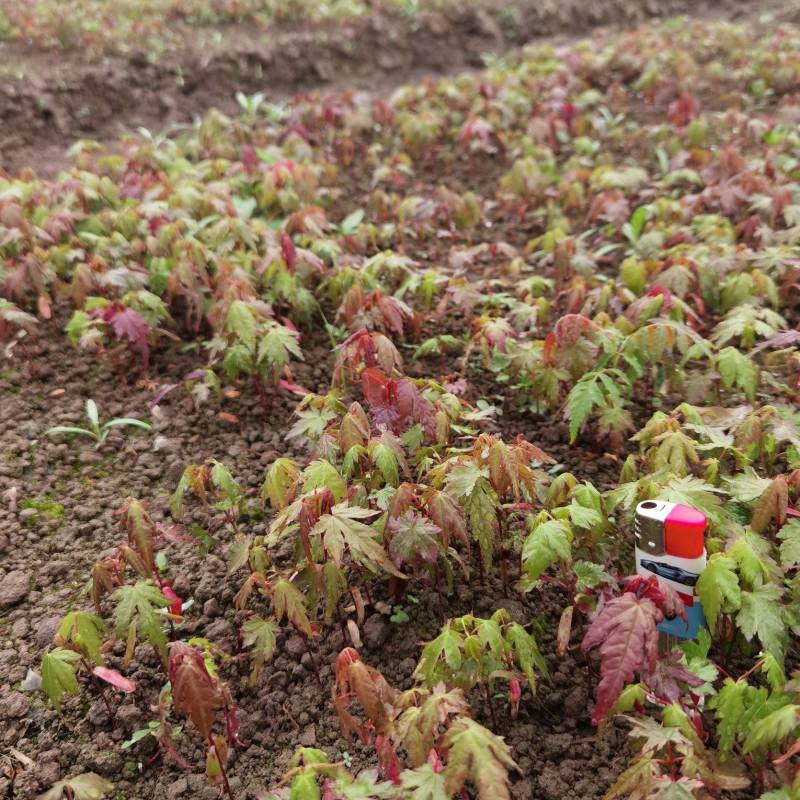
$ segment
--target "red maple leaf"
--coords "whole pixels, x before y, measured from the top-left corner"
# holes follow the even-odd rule
[[[595,725],[611,710],[626,684],[632,681],[636,673],[653,673],[658,660],[658,633],[656,627],[663,619],[663,614],[657,605],[646,596],[640,597],[632,592],[626,592],[605,604],[590,626],[580,648],[585,652],[599,645],[601,658],[601,679],[597,691],[597,699],[592,719]]]
[[[126,340],[136,347],[141,356],[144,368],[148,368],[150,349],[148,339],[150,328],[144,317],[136,311],[125,306],[121,303],[115,302],[103,308],[93,311],[91,316],[101,319],[109,325],[117,339]]]

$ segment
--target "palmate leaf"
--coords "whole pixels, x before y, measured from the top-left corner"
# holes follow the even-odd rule
[[[376,516],[373,510],[348,505],[345,501],[334,506],[329,514],[322,515],[317,523],[311,531],[311,536],[318,536],[326,549],[337,566],[341,567],[346,547],[355,562],[374,572],[378,572],[382,569],[399,577],[405,577],[394,566],[378,540],[378,534],[374,529],[360,520]]]
[[[478,543],[481,552],[483,568],[488,575],[492,567],[495,532],[495,527],[497,522],[496,513],[499,503],[497,496],[486,478],[481,477],[474,485],[473,489],[464,502],[464,508],[473,537]]]
[[[796,739],[797,732],[800,727],[800,705],[790,704],[776,710],[754,724],[750,730],[744,742],[743,751],[746,754],[754,752],[777,751],[783,741],[792,736]]]
[[[261,490],[261,497],[265,502],[269,502],[273,509],[278,510],[286,508],[294,499],[296,495],[296,489],[299,482],[300,473],[294,460],[282,457],[275,460],[268,469]]]
[[[395,800],[397,796],[397,788],[391,781],[380,781],[376,769],[368,769],[361,771],[355,778],[341,768],[336,773],[330,783],[330,797],[343,800]],[[290,800],[295,799],[290,796]]]
[[[280,622],[284,617],[302,633],[309,638],[312,634],[312,628],[306,611],[304,597],[294,584],[285,579],[279,579],[272,588],[272,600],[276,618]]]
[[[246,349],[252,352],[255,348],[257,326],[254,314],[250,306],[242,300],[234,300],[229,308],[225,323],[225,329],[243,344]]]
[[[447,676],[457,675],[463,660],[462,653],[463,641],[462,637],[454,628],[451,621],[444,626],[439,635],[425,645],[414,673],[416,677],[421,678],[429,688],[434,687]]]
[[[58,709],[65,694],[75,694],[78,688],[74,665],[80,658],[78,653],[58,646],[44,655],[42,659],[41,671],[42,679],[42,687],[52,704]]]
[[[744,586],[752,587],[765,581],[770,581],[776,576],[775,572],[776,566],[770,555],[771,548],[770,543],[751,530],[745,529],[737,533],[734,543],[726,554],[736,561],[738,570]]]
[[[64,617],[57,631],[57,639],[60,643],[69,642],[80,649],[93,663],[100,664],[104,663],[101,651],[102,639],[105,633],[105,622],[97,615],[84,612],[70,612]]]
[[[729,390],[735,387],[741,390],[750,401],[754,400],[759,381],[759,370],[754,361],[743,354],[737,347],[726,347],[717,354],[717,366],[724,388]]]
[[[721,553],[715,553],[709,559],[705,569],[701,574],[696,585],[696,592],[702,603],[706,618],[712,631],[715,629],[717,618],[721,611],[737,611],[741,605],[741,594],[738,575],[736,573],[736,562],[731,558]]]
[[[174,642],[170,645],[169,676],[172,686],[173,705],[176,711],[187,716],[204,739],[208,740],[218,711],[225,706],[225,698],[216,680],[208,673],[202,654],[197,650],[182,642]]]
[[[536,525],[523,542],[522,557],[523,565],[530,580],[537,580],[544,571],[557,561],[563,561],[568,563],[572,560],[571,547],[573,536],[571,526],[564,520],[550,519]]]
[[[403,564],[422,562],[434,564],[442,551],[442,545],[439,538],[441,529],[425,517],[412,510],[408,510],[401,516],[391,520],[388,524],[391,539],[389,545],[389,553],[393,561],[398,568],[402,568]]]
[[[277,323],[272,323],[268,330],[259,343],[257,359],[258,363],[266,362],[273,375],[277,375],[289,362],[291,355],[302,360],[303,355],[298,344],[298,334],[290,329]]]
[[[469,548],[469,536],[463,511],[456,501],[448,494],[429,487],[423,494],[422,499],[430,518],[440,529],[445,538],[444,544],[448,544],[453,537]]]
[[[117,604],[114,612],[117,634],[126,638],[130,635],[131,625],[136,621],[136,630],[165,658],[167,640],[162,628],[161,618],[155,609],[168,607],[172,604],[150,580],[140,580],[136,584],[122,586],[115,591],[113,596]]]
[[[443,772],[436,772],[429,762],[415,769],[403,771],[400,776],[401,785],[404,791],[403,797],[407,800],[451,800],[452,795],[447,793],[445,783],[445,777]]]
[[[603,796],[602,800],[616,800],[620,798],[632,796],[641,797],[647,797],[657,778],[660,774],[660,769],[659,765],[651,754],[647,754],[635,760],[633,764],[620,774],[616,781]]]
[[[725,316],[714,329],[711,336],[712,340],[719,345],[724,344],[733,339],[740,338],[742,346],[748,348],[752,346],[757,338],[768,338],[774,336],[778,331],[787,327],[786,320],[780,315],[768,308],[762,308],[752,305],[743,303],[738,305],[729,312]]]
[[[663,618],[663,614],[651,600],[645,597],[639,598],[630,591],[607,602],[592,622],[580,647],[584,652],[599,645],[601,657],[601,679],[597,691],[597,699],[592,720],[596,725],[614,705],[624,686],[631,681],[637,672],[649,673],[653,671],[658,657],[658,635],[656,626]]]
[[[445,481],[446,490],[449,494],[457,499],[469,498],[475,488],[479,480],[489,478],[489,471],[480,467],[472,461],[467,462],[458,464],[448,471]]]
[[[536,670],[549,679],[549,671],[546,662],[539,649],[535,638],[518,623],[512,623],[506,630],[506,638],[511,644],[520,668],[527,678],[530,689],[535,693],[536,685]]]
[[[711,350],[707,341],[685,324],[663,317],[659,317],[635,331],[628,339],[628,346],[642,363],[659,364],[674,352],[683,355],[693,346],[706,357],[711,358]]]
[[[478,800],[510,800],[509,781],[509,770],[518,769],[510,754],[509,748],[501,738],[468,717],[460,717],[454,721],[444,738],[443,746],[447,751],[447,764],[443,772],[446,791],[450,797],[461,790],[468,782],[476,787]]]
[[[723,477],[725,487],[729,494],[736,499],[744,503],[749,503],[761,497],[771,483],[770,479],[760,477],[752,467],[747,467],[743,472],[739,473],[732,477]]]
[[[726,678],[717,696],[711,699],[709,706],[714,708],[717,721],[717,731],[719,738],[719,749],[725,752],[730,752],[742,732],[740,727],[740,723],[746,708],[750,703],[750,697],[756,690],[745,681],[734,681],[730,678]]]
[[[69,800],[99,800],[114,789],[113,784],[95,773],[91,772],[81,774],[65,780],[59,781],[43,794],[39,795],[38,800],[62,800],[62,798],[69,798]]]
[[[386,444],[378,440],[373,440],[368,448],[368,452],[372,460],[379,470],[386,484],[393,487],[397,487],[400,482],[400,478],[398,464],[398,460],[393,450]]]
[[[255,685],[261,670],[266,662],[271,659],[275,651],[277,626],[272,620],[267,620],[257,615],[248,619],[242,627],[242,643],[253,650],[252,660],[253,664],[249,680],[251,686]]]
[[[454,715],[469,715],[469,707],[462,691],[457,688],[446,690],[443,683],[438,683],[429,691],[423,692],[418,689],[412,689],[402,694],[395,705],[404,709],[396,721],[397,734],[405,749],[412,767],[420,767],[425,763],[440,734],[439,725]]]
[[[758,533],[763,533],[774,518],[780,527],[785,522],[788,505],[788,488],[786,480],[782,475],[778,475],[770,483],[754,507],[750,525]]]
[[[778,531],[778,537],[781,541],[780,550],[780,557],[781,565],[785,568],[800,566],[800,522],[796,519],[791,519]]]
[[[148,340],[150,329],[146,319],[136,311],[130,308],[123,307],[110,314],[102,315],[110,325],[116,337],[121,340],[126,339],[138,349],[145,369],[148,367],[150,351]]]
[[[737,625],[749,642],[756,634],[764,648],[769,651],[782,663],[784,651],[788,640],[788,632],[783,617],[780,601],[783,593],[781,588],[774,584],[756,585],[753,591],[743,591],[741,597],[741,608],[736,618]]]
[[[709,519],[717,519],[720,509],[720,501],[716,494],[719,490],[709,483],[691,475],[673,478],[659,489],[656,499],[692,506],[703,512]]]
[[[605,406],[606,399],[598,382],[596,373],[592,373],[579,381],[573,386],[567,397],[564,416],[569,422],[569,433],[570,443],[574,443],[580,430],[595,408]]]
[[[340,502],[345,496],[347,487],[346,482],[331,463],[323,459],[313,460],[302,472],[302,490],[305,495],[319,489],[326,489],[330,491],[336,501]]]

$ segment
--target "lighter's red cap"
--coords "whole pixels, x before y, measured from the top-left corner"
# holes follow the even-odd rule
[[[697,509],[677,503],[664,520],[665,534],[665,551],[670,555],[683,558],[697,558],[703,555],[704,549],[704,534],[707,523],[705,515]]]

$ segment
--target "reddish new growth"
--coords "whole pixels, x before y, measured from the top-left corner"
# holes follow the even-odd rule
[[[679,616],[686,619],[685,607],[677,593],[654,577],[647,579],[637,576],[627,579],[623,594],[603,604],[587,631],[581,646],[584,652],[599,646],[601,658],[601,679],[597,691],[597,700],[593,715],[593,724],[598,724],[613,708],[625,685],[633,680],[637,674],[647,682],[648,675],[662,683],[667,680],[667,674],[659,666],[658,636],[657,625],[666,617]],[[676,677],[685,680],[687,676],[696,677],[687,671]]]

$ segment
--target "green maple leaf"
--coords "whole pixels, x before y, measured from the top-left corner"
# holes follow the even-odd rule
[[[755,532],[746,530],[737,536],[736,540],[726,553],[737,562],[739,572],[745,584],[752,586],[765,580],[769,581],[773,578],[770,567],[773,563],[769,555],[769,544]]]
[[[714,708],[717,721],[717,730],[719,738],[719,748],[724,752],[730,752],[740,733],[740,724],[753,689],[744,681],[735,681],[726,677],[718,695],[709,702],[709,706]]]
[[[652,754],[646,754],[638,759],[619,776],[603,797],[603,800],[616,800],[616,798],[627,797],[637,790],[640,797],[645,795],[654,784],[656,778],[660,773],[660,768]]]
[[[763,647],[770,652],[782,663],[783,653],[788,640],[788,635],[782,614],[782,608],[779,602],[783,593],[781,588],[773,584],[756,585],[753,591],[743,591],[741,597],[741,609],[738,614],[736,620],[738,626],[749,642],[756,634]]]
[[[780,747],[781,743],[790,736],[796,737],[798,727],[800,727],[800,705],[788,704],[778,709],[756,722],[750,730],[744,742],[743,751],[746,754],[756,751],[765,752],[769,751],[776,752]]]
[[[62,800],[62,798],[70,798],[70,800],[98,800],[114,789],[113,784],[95,773],[90,772],[81,774],[68,779],[57,782],[46,792],[39,796],[38,800]]]
[[[450,796],[461,790],[468,781],[476,787],[478,800],[510,800],[508,771],[512,769],[518,769],[510,754],[509,748],[501,738],[471,719],[464,717],[455,720],[445,736],[444,745],[448,753],[448,762],[443,772],[446,790]]]
[[[339,503],[344,497],[347,489],[346,482],[331,463],[323,459],[312,461],[302,472],[303,493],[307,494],[321,488],[329,489],[335,500]]]
[[[259,344],[257,359],[259,363],[266,361],[273,374],[277,375],[289,362],[291,355],[301,360],[303,356],[297,341],[297,335],[287,327],[273,322],[266,333],[262,338]]]
[[[600,525],[603,520],[601,513],[596,509],[583,506],[573,500],[568,507],[571,523],[576,527],[590,530]]]
[[[258,616],[254,616],[245,622],[242,628],[242,641],[245,646],[253,649],[253,664],[249,681],[252,687],[257,682],[258,676],[266,661],[271,659],[275,650],[277,625],[272,620],[268,620]]]
[[[285,579],[279,579],[272,588],[272,599],[276,618],[279,622],[285,617],[302,633],[309,638],[312,634],[311,624],[306,613],[304,597],[294,584]]]
[[[720,499],[714,494],[720,490],[699,478],[689,475],[687,476],[673,478],[658,490],[657,499],[693,506],[704,513],[710,520],[718,517],[720,506]]]
[[[574,562],[572,569],[576,579],[576,591],[581,592],[593,588],[610,579],[609,575],[601,565],[587,561],[582,560]]]
[[[703,605],[704,612],[709,624],[710,630],[714,630],[719,613],[724,609],[731,611],[738,610],[741,604],[741,593],[738,576],[736,572],[736,563],[733,559],[722,553],[715,553],[709,559],[705,569],[701,574],[696,585],[696,592]]]
[[[473,537],[477,541],[481,551],[482,561],[484,569],[487,573],[491,570],[496,519],[496,510],[499,504],[497,496],[486,478],[481,477],[475,484],[473,489],[464,503],[464,508],[469,522]]]
[[[292,459],[281,457],[273,462],[267,472],[261,491],[261,499],[269,502],[273,509],[279,510],[285,508],[289,503],[294,495],[293,490],[299,480],[299,472],[296,464]]]
[[[243,301],[239,300],[234,300],[230,305],[226,319],[225,327],[228,332],[234,334],[244,345],[250,351],[255,350],[256,330],[257,326],[255,317],[249,305]]]
[[[602,407],[607,403],[602,390],[597,381],[597,373],[592,373],[576,383],[569,392],[566,403],[565,416],[569,421],[569,434],[570,444],[575,441],[581,428],[595,407]]]
[[[424,647],[414,674],[422,678],[428,687],[433,687],[446,676],[457,674],[463,661],[462,653],[463,643],[463,638],[453,627],[453,623],[449,622],[437,637],[429,642]]]
[[[397,487],[400,482],[400,478],[398,464],[398,460],[392,449],[387,445],[379,441],[374,441],[369,448],[369,454],[375,464],[378,468],[385,482],[392,487]]]
[[[214,486],[218,489],[225,499],[231,502],[235,502],[242,496],[243,492],[241,487],[235,480],[225,465],[220,462],[215,460],[211,470],[211,480]]]
[[[446,792],[444,773],[437,773],[429,763],[425,764],[413,770],[405,770],[400,774],[401,785],[407,794],[403,793],[405,800],[450,800],[451,795]]]
[[[696,450],[694,440],[681,431],[668,431],[656,437],[653,442],[658,445],[652,459],[652,463],[655,470],[667,469],[677,476],[682,477],[687,475],[689,464],[696,464],[699,460]]]
[[[551,519],[536,526],[526,538],[522,550],[522,557],[523,565],[530,580],[536,580],[548,568],[557,561],[571,562],[571,546],[573,535],[570,525],[563,520]]]
[[[774,691],[778,691],[782,689],[787,680],[783,667],[776,657],[768,651],[761,654],[762,661],[761,670],[767,677],[768,682]]]
[[[752,467],[747,467],[744,472],[740,473],[733,477],[723,477],[726,489],[732,497],[744,503],[748,503],[758,499],[764,493],[771,483],[770,479],[760,477]]]
[[[696,796],[692,790],[687,786],[683,784],[675,782],[676,783],[669,783],[657,794],[658,800],[696,800]]]
[[[395,564],[399,567],[406,563],[414,563],[419,560],[434,565],[442,551],[442,547],[439,537],[441,529],[424,516],[409,509],[405,514],[390,522],[389,525],[392,536],[389,546],[389,552]]]
[[[399,577],[405,577],[393,565],[379,542],[377,531],[359,520],[376,516],[374,511],[356,506],[349,506],[346,501],[334,506],[329,514],[322,515],[317,523],[311,531],[311,536],[319,536],[329,554],[337,566],[341,567],[346,547],[354,561],[374,572],[378,572],[382,569]]]
[[[101,618],[94,614],[83,612],[70,612],[63,619],[56,634],[64,640],[71,642],[83,651],[92,662],[102,665],[104,662],[101,651],[102,639],[105,633],[105,623]]]
[[[78,688],[74,665],[80,658],[79,653],[63,648],[55,648],[43,656],[41,665],[42,687],[51,702],[58,709],[65,694],[75,694]]]
[[[535,638],[517,623],[512,623],[506,631],[506,639],[511,643],[521,670],[526,675],[531,691],[535,693],[536,679],[534,668],[546,677],[550,677],[546,662],[539,649]]]
[[[800,564],[800,522],[796,519],[791,519],[782,527],[778,533],[778,537],[781,541],[780,550],[780,560],[781,564],[784,568],[795,567]]]
[[[800,781],[795,781],[795,787],[781,788],[767,792],[761,795],[757,800],[796,800],[798,791],[800,791]]]
[[[312,770],[305,770],[295,776],[292,782],[289,794],[289,800],[320,800],[321,796],[318,785],[316,772]],[[272,795],[276,800],[280,795]]]
[[[721,350],[717,356],[717,366],[724,389],[737,388],[744,392],[749,401],[754,400],[759,381],[759,373],[758,368],[754,361],[746,356],[737,348],[729,346]]]
[[[458,499],[470,497],[481,479],[485,479],[489,477],[489,473],[487,469],[483,469],[471,461],[461,464],[456,464],[448,473],[445,479],[445,484],[447,492],[452,496]]]
[[[117,634],[126,638],[129,634],[131,626],[136,620],[137,631],[165,658],[167,640],[162,628],[162,621],[156,609],[168,607],[171,603],[150,580],[140,580],[136,584],[119,587],[113,594],[117,604],[114,611]]]

